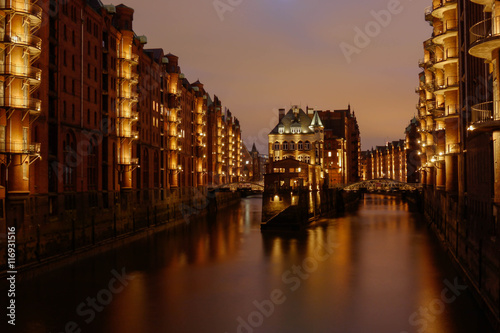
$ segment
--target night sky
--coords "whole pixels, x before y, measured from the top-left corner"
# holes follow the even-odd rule
[[[200,80],[211,95],[216,94],[241,122],[243,141],[250,146],[254,141],[262,154],[267,152],[267,134],[276,125],[278,109],[293,104],[331,110],[345,108],[350,103],[356,114],[360,127],[363,150],[404,137],[404,129],[416,112],[417,96],[414,89],[418,84],[418,60],[423,57],[422,42],[431,36],[431,28],[424,18],[424,9],[432,4],[430,0],[206,0],[125,0],[124,4],[135,9],[134,26],[135,34],[148,36],[147,48],[161,48],[178,56],[182,71],[191,82]],[[383,11],[377,22],[373,13]],[[360,37],[360,29],[365,35]]]

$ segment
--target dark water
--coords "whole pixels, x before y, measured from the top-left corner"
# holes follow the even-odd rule
[[[394,197],[366,196],[358,212],[340,218],[323,220],[303,233],[261,234],[259,229],[261,198],[244,199],[240,205],[219,213],[213,221],[201,219],[80,262],[45,274],[33,280],[25,280],[18,283],[16,328],[7,327],[7,332],[105,332],[109,333],[148,332],[299,332],[380,333],[423,332],[427,333],[492,332],[475,301],[462,284],[440,248],[419,217],[409,213],[406,205]]]

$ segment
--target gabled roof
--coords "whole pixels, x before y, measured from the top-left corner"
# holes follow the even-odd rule
[[[288,112],[275,127],[269,134],[279,134],[279,127],[284,127],[284,133],[291,133],[291,127],[301,127],[301,134],[310,134],[315,132],[310,128],[311,124],[311,119],[302,109],[298,108],[294,110],[292,107]]]

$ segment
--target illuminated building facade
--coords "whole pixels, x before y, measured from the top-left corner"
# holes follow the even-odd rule
[[[423,70],[419,75],[419,100],[417,107],[419,113],[420,131],[421,180],[425,187],[425,208],[435,228],[441,235],[455,258],[471,280],[475,290],[498,320],[500,309],[500,291],[498,230],[500,197],[500,143],[499,139],[500,121],[498,102],[500,94],[498,85],[500,38],[499,20],[500,2],[493,0],[434,0],[425,13],[425,18],[433,28],[433,36],[424,42],[424,57],[419,64]]]
[[[419,121],[413,117],[405,131],[405,139],[389,142],[384,146],[378,146],[374,149],[362,152],[361,157],[361,180],[368,180],[380,178],[385,178],[408,183],[417,183],[421,180],[419,179],[420,163],[420,153],[419,149],[420,133],[418,129],[420,125]]]
[[[325,149],[324,153],[325,163],[325,169],[328,174],[330,188],[339,185],[353,183],[359,180],[359,162],[361,149],[360,134],[359,128],[356,117],[350,106],[345,110],[326,111],[317,111],[325,127]]]
[[[10,226],[16,226],[19,263],[25,263],[69,251],[145,227],[152,221],[164,221],[183,216],[179,207],[191,205],[194,193],[203,193],[214,176],[218,183],[239,180],[241,165],[241,131],[239,121],[231,114],[220,114],[220,100],[215,121],[209,121],[210,112],[214,109],[212,99],[201,82],[189,82],[182,73],[176,56],[164,53],[162,49],[146,49],[147,38],[133,32],[133,9],[124,5],[104,5],[97,0],[58,1],[44,0],[37,3],[17,1],[0,1],[0,10],[4,24],[0,25],[2,50],[0,72],[0,154],[0,229]],[[221,150],[223,130],[227,131],[227,146]],[[223,170],[231,177],[219,178]],[[227,163],[222,171],[224,155]]]
[[[268,134],[269,142],[269,161],[265,180],[266,184],[276,184],[280,187],[297,187],[322,185],[322,180],[324,177],[323,163],[324,137],[324,126],[319,116],[318,112],[306,113],[298,106],[293,106],[286,114],[284,109],[279,109],[279,121],[275,128]],[[307,173],[304,166],[314,166]],[[283,178],[283,174],[290,176]]]

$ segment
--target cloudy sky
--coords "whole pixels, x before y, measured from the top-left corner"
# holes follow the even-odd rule
[[[255,141],[261,153],[267,153],[267,134],[276,123],[278,109],[295,104],[326,110],[346,108],[349,103],[355,112],[360,126],[363,149],[403,137],[405,127],[416,111],[417,96],[414,92],[418,82],[418,59],[423,57],[422,41],[430,37],[431,28],[424,18],[424,9],[431,4],[431,0],[124,0],[124,4],[135,9],[134,26],[135,34],[148,36],[147,48],[161,48],[180,57],[181,70],[191,82],[200,79],[211,95],[216,94],[241,122],[244,142],[249,146]]]

